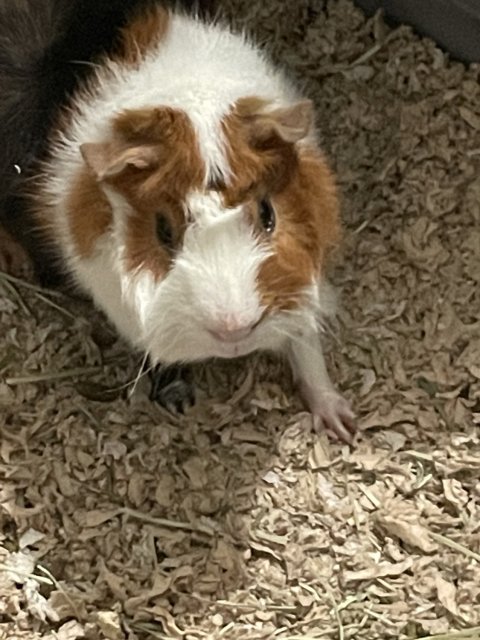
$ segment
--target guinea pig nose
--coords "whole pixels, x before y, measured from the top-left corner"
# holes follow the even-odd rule
[[[247,337],[252,331],[255,325],[255,323],[240,326],[226,323],[221,325],[220,325],[214,329],[209,329],[210,334],[218,340],[224,342],[238,342]]]

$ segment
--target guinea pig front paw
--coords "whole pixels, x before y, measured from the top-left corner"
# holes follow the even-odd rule
[[[32,274],[32,267],[31,262],[25,251],[17,241],[0,225],[0,270],[13,276],[30,278]]]
[[[324,430],[333,440],[341,440],[349,444],[353,443],[357,426],[355,416],[348,403],[338,392],[331,390],[321,390],[312,397],[313,394],[309,394],[311,398],[309,403],[311,412],[313,417],[313,424],[315,431],[319,432]]]
[[[150,400],[156,402],[172,413],[183,413],[195,403],[195,392],[190,368],[182,366],[167,366],[158,365],[149,371],[149,376],[151,381]]]

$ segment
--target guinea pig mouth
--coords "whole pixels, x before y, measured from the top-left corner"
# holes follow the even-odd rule
[[[213,355],[218,358],[229,359],[244,356],[255,351],[255,348],[250,345],[238,343],[236,344],[217,342],[215,351]]]
[[[256,342],[253,338],[255,332],[252,326],[241,330],[226,332],[208,330],[208,334],[213,338],[212,350],[215,357],[230,358],[240,357],[249,354],[257,348]]]
[[[236,344],[241,343],[252,334],[253,327],[249,326],[232,331],[212,330],[208,330],[209,334],[218,342],[230,344]]]

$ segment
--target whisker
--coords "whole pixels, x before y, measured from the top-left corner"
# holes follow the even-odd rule
[[[146,353],[141,362],[141,364],[136,377],[133,382],[133,386],[129,391],[128,396],[131,397],[135,391],[138,385],[139,380],[145,375],[149,373],[154,367],[151,367],[144,371],[145,365],[148,359],[148,353]]]

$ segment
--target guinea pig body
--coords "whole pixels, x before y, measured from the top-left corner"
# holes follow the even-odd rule
[[[272,350],[286,354],[317,424],[350,441],[354,422],[349,408],[330,382],[319,342],[323,319],[332,311],[332,296],[323,275],[326,257],[339,238],[339,219],[334,180],[316,141],[312,106],[250,41],[222,26],[156,7],[138,16],[123,31],[121,48],[98,67],[88,84],[74,95],[60,130],[51,141],[48,160],[43,166],[34,192],[36,220],[79,285],[88,292],[130,343],[148,354],[153,364],[187,363],[214,357],[231,358],[259,350]]]

